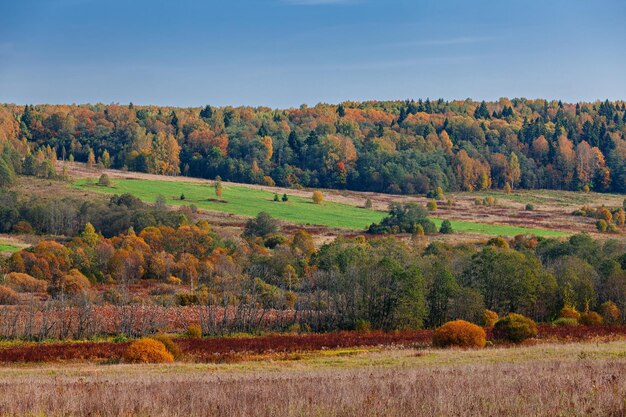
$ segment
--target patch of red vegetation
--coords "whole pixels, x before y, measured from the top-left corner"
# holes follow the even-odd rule
[[[253,337],[230,337],[195,339],[175,339],[185,357],[196,362],[221,362],[233,360],[239,360],[251,355],[296,353],[338,348],[389,346],[417,347],[428,346],[432,343],[433,330],[408,330],[397,332],[374,331],[370,332],[345,332],[310,334],[277,334]],[[58,343],[32,343],[0,349],[0,363],[31,362],[85,361],[113,361],[120,358],[129,342],[60,342]],[[546,341],[565,342],[608,340],[626,337],[626,325],[616,326],[556,326],[546,324],[538,326],[539,331],[538,339]],[[490,339],[491,328],[487,328],[487,334]]]
[[[57,343],[39,343],[28,344],[0,349],[0,362],[6,363],[17,362],[48,362],[71,361],[95,361],[120,358],[124,350],[129,343],[125,342],[116,343],[110,342],[61,342]]]
[[[185,339],[177,340],[183,352],[199,362],[212,362],[223,355],[246,354],[283,353],[313,351],[327,349],[357,347],[388,346],[425,346],[430,344],[432,340],[432,330],[412,330],[411,331],[393,332],[374,331],[370,332],[346,332],[294,335],[271,335],[255,337],[192,339]]]

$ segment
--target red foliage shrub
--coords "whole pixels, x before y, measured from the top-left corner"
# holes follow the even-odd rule
[[[481,348],[485,346],[486,342],[486,335],[484,329],[472,323],[462,320],[457,320],[446,323],[437,329],[435,331],[433,335],[433,346],[443,347],[454,346],[469,348],[476,347]]]
[[[424,345],[431,344],[433,331],[429,330],[405,330],[407,331],[389,333],[381,331],[361,332],[316,333],[312,334],[281,334],[252,337],[236,337],[193,339],[181,339],[177,341],[184,354],[199,362],[223,362],[225,357],[231,357],[246,354],[281,353],[315,351],[325,349],[356,347],[401,345],[405,346]]]
[[[128,345],[126,342],[121,343],[101,342],[67,342],[65,343],[36,343],[7,347],[0,350],[0,362],[4,363],[21,362],[42,362],[65,361],[88,360],[92,361],[103,360],[119,359]]]

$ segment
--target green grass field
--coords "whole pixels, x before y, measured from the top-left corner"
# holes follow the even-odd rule
[[[224,185],[222,198],[225,202],[216,201],[214,188],[209,184],[153,180],[115,179],[111,187],[98,187],[88,180],[80,180],[75,183],[75,187],[86,188],[99,192],[114,194],[130,193],[146,202],[153,203],[158,195],[163,195],[169,205],[195,205],[201,209],[235,214],[252,217],[263,211],[270,213],[273,217],[298,224],[306,224],[357,230],[363,230],[372,223],[380,221],[386,214],[382,212],[338,203],[326,202],[322,205],[315,204],[308,198],[290,196],[288,202],[274,202],[272,193],[243,186]],[[552,230],[488,224],[455,220],[451,221],[454,230],[458,232],[492,235],[513,236],[519,234],[534,234],[540,236],[564,236],[568,233]],[[438,228],[441,223],[441,219],[433,219]],[[185,195],[185,200],[180,200],[181,193]]]
[[[20,250],[20,248],[16,246],[8,244],[2,243],[0,243],[0,252],[15,252]]]

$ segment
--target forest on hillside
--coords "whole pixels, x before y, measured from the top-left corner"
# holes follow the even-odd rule
[[[626,106],[625,102],[564,103],[560,101],[517,99],[478,103],[468,99],[464,101],[431,101],[345,102],[338,105],[320,104],[314,107],[281,110],[262,107],[226,107],[180,108],[126,105],[0,105],[0,144],[4,144],[0,166],[0,181],[9,183],[14,173],[44,176],[53,175],[53,159],[75,160],[115,168],[166,175],[181,175],[269,185],[347,189],[402,194],[423,194],[440,187],[447,191],[466,191],[509,187],[626,192]]]

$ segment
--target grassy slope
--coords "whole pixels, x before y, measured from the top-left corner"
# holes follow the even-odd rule
[[[86,180],[79,180],[74,184],[78,187],[88,187],[93,190],[109,193],[130,193],[147,202],[154,202],[159,193],[166,197],[168,204],[177,205],[187,205],[194,204],[201,209],[231,213],[247,216],[254,216],[261,211],[266,211],[276,218],[299,224],[309,224],[358,230],[362,230],[374,222],[379,222],[386,214],[382,212],[343,204],[327,202],[322,205],[313,204],[310,199],[290,196],[288,203],[274,202],[272,193],[243,186],[224,185],[222,198],[227,203],[209,200],[215,198],[214,188],[207,184],[151,180],[117,179],[110,188],[98,187]],[[463,221],[451,221],[453,229],[458,232],[512,236],[519,234],[529,233],[541,236],[561,236],[567,233],[552,230],[488,224]],[[433,219],[439,227],[441,219]],[[181,193],[185,195],[185,201],[180,200]]]

